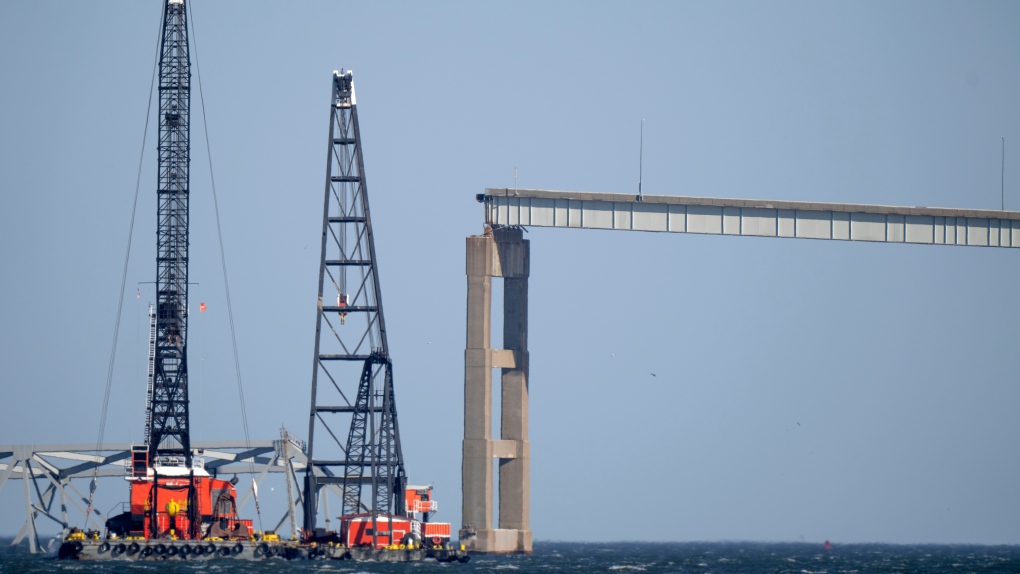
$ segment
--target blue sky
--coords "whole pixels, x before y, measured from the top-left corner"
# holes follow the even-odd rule
[[[412,482],[434,482],[443,520],[459,525],[464,325],[464,237],[482,230],[482,211],[473,196],[488,187],[511,186],[516,165],[521,187],[616,192],[636,191],[639,124],[645,121],[644,193],[998,209],[1002,136],[1005,140],[1005,208],[1020,208],[1020,5],[1008,2],[699,3],[673,2],[361,3],[195,2],[192,31],[202,78],[252,438],[273,439],[282,423],[302,437],[306,431],[331,71],[353,68],[407,465]],[[766,540],[1020,543],[1020,453],[1017,449],[1017,252],[989,249],[532,229],[531,374],[532,524],[536,540]],[[0,299],[0,444],[92,442],[97,431],[160,15],[159,1],[90,3],[0,3],[0,199],[3,295]],[[203,137],[192,131],[192,298],[210,308],[190,323],[194,434],[201,439],[242,439]],[[140,441],[144,400],[145,304],[153,295],[141,284],[142,299],[125,299],[107,440]],[[155,156],[150,131],[127,292],[154,276]],[[23,515],[20,484],[0,491],[0,534],[14,534]],[[114,482],[101,488],[102,503],[113,507],[125,490]],[[262,507],[281,508],[279,484]]]

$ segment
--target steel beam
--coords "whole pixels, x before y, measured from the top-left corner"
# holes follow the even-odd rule
[[[45,455],[62,451],[84,455],[91,453],[95,455],[97,449],[95,444],[69,443],[59,443],[55,444],[0,445],[0,453],[23,452],[19,449],[36,454]],[[220,440],[222,441],[192,441],[191,445],[196,451],[205,450],[252,448],[274,448],[275,440],[266,440],[260,441],[254,440],[249,443],[238,441]],[[134,443],[103,443],[98,450],[99,452],[120,451],[130,451]],[[200,456],[204,453],[195,452]]]
[[[992,247],[1020,247],[1020,212],[1011,211],[762,200],[576,192],[523,189],[490,189],[476,198],[485,205],[485,223],[496,226],[555,227],[766,237]]]
[[[17,464],[21,460],[13,456],[10,462],[6,464],[0,463],[0,491],[6,482],[14,472]]]
[[[34,554],[38,549],[38,536],[36,530],[34,518],[35,514],[32,507],[32,501],[30,491],[29,481],[27,479],[23,481],[26,510],[26,519],[25,530],[28,537],[30,552]],[[31,473],[31,468],[28,457],[21,462]]]

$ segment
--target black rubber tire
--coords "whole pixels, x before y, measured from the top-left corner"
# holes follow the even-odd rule
[[[98,547],[99,552],[106,552],[110,550],[110,545],[108,542],[104,542]]]
[[[260,543],[256,548],[254,553],[256,557],[266,556],[270,555],[270,550],[268,545],[264,543]]]
[[[213,543],[209,542],[205,547],[205,553],[211,555],[215,554],[216,552],[216,547]]]
[[[179,550],[176,545],[172,545],[168,547],[167,546],[166,553],[168,556],[174,556],[178,554]]]
[[[153,548],[148,546],[145,546],[141,551],[141,555],[145,557],[151,556],[153,553]]]
[[[167,547],[165,545],[161,544],[157,544],[153,549],[155,554],[159,556],[165,555],[167,551]]]
[[[243,546],[241,543],[237,543],[232,547],[231,552],[235,556],[242,553],[243,551]]]
[[[115,556],[118,556],[126,552],[127,547],[124,543],[119,543],[113,547],[113,552],[111,553]]]
[[[182,556],[186,556],[190,555],[193,551],[192,547],[189,545],[183,545],[180,549],[180,553]]]
[[[466,563],[470,561],[470,556],[468,555],[463,555],[458,558],[459,562],[462,563]]]
[[[127,550],[130,555],[136,554],[140,549],[140,547],[138,543],[137,542],[133,542],[128,546]]]
[[[220,555],[225,557],[231,555],[231,550],[228,546],[224,546],[219,549],[219,551]]]
[[[83,545],[80,541],[76,541],[73,545],[75,552],[81,552],[83,549]]]
[[[193,550],[193,553],[197,556],[201,556],[205,554],[205,547],[201,545],[196,545]]]

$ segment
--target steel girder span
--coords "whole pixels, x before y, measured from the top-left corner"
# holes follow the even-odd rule
[[[530,243],[523,239],[521,227],[552,227],[879,242],[994,247],[1020,247],[1020,212],[1002,211],[690,197],[490,188],[475,198],[484,205],[485,234],[466,238],[467,306],[465,365],[465,410],[462,475],[463,494],[461,541],[470,550],[481,552],[527,552],[531,551],[530,511],[530,443],[528,437],[528,387],[527,310]],[[491,349],[490,329],[492,277],[503,277],[503,349]],[[492,438],[492,371],[501,367],[501,438]],[[499,526],[493,529],[494,459],[499,460]]]
[[[782,201],[620,194],[491,188],[476,198],[485,205],[485,223],[492,226],[559,227],[769,237],[995,247],[1020,247],[1020,212],[985,210]]]
[[[95,444],[0,445],[0,495],[7,487],[7,492],[17,492],[17,488],[9,484],[11,480],[21,480],[26,520],[13,542],[14,546],[26,539],[32,554],[40,549],[37,522],[44,518],[60,527],[62,536],[85,515],[88,501],[89,482],[96,470],[98,478],[106,478],[110,488],[121,487],[111,480],[129,475],[132,443],[110,443],[102,445],[97,451]],[[247,446],[244,441],[199,441],[190,443],[196,459],[212,475],[252,475],[252,479],[239,483],[238,492],[246,491],[238,502],[239,509],[252,498],[252,482],[259,484],[270,473],[287,473],[293,481],[307,467],[304,442],[291,437],[288,442],[289,448],[285,448],[283,440],[253,441]],[[274,524],[277,531],[303,501],[303,493],[299,492],[278,522],[265,522],[267,528]],[[107,517],[94,507],[83,528],[103,529]]]

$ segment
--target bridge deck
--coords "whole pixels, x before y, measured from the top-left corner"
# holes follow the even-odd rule
[[[827,203],[647,195],[641,196],[625,194],[489,188],[477,198],[485,204],[485,221],[491,225],[576,228],[837,240],[1001,247],[1020,247],[1020,212],[987,210]]]

